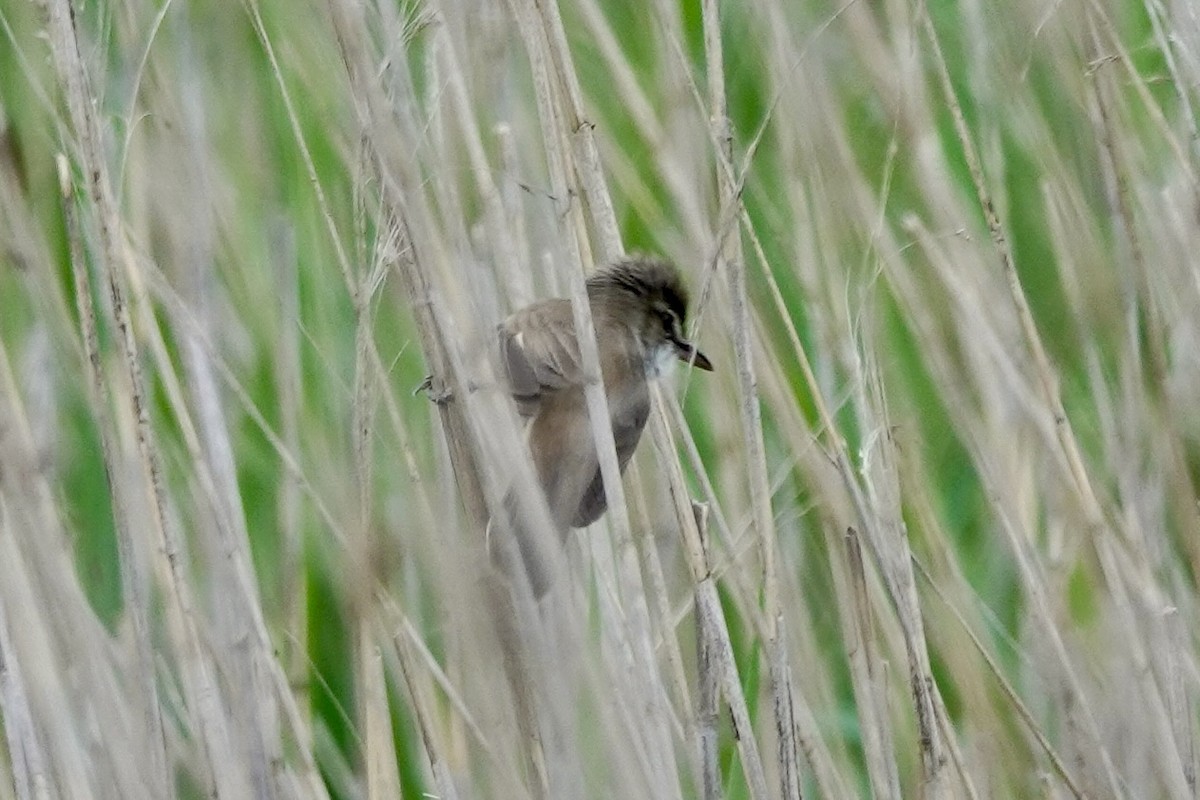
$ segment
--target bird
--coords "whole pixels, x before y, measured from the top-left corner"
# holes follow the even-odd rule
[[[570,528],[587,527],[607,510],[607,502],[585,396],[588,380],[582,362],[570,299],[554,298],[538,301],[513,313],[498,326],[500,376],[523,421],[529,453],[555,530],[563,542]],[[690,300],[679,269],[668,260],[644,256],[625,257],[592,274],[585,283],[595,331],[601,373],[620,472],[624,471],[643,433],[651,409],[650,382],[666,374],[678,360],[712,372],[712,362],[683,335]],[[534,544],[535,532],[523,523],[512,491],[504,501],[532,589],[539,598],[549,589],[550,570]]]

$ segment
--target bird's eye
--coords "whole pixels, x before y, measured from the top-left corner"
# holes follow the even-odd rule
[[[661,309],[659,312],[659,317],[665,332],[670,333],[674,333],[678,330],[679,324],[678,318],[672,310],[668,309]]]

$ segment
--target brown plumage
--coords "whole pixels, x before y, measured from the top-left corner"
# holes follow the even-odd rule
[[[501,372],[527,426],[528,445],[552,520],[561,537],[572,527],[586,527],[605,512],[607,505],[584,394],[586,379],[582,369],[571,304],[568,299],[551,299],[535,303],[514,313],[499,328]],[[602,374],[620,469],[624,470],[642,434],[650,409],[649,382],[673,360],[685,360],[704,370],[713,369],[707,358],[682,337],[689,298],[677,269],[669,262],[643,258],[622,260],[587,279],[587,290],[595,327]],[[549,585],[546,570],[534,556],[528,531],[514,518],[514,526],[534,591],[541,595]]]

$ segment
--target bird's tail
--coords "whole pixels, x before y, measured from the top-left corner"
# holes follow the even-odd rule
[[[550,518],[543,498],[523,498],[513,488],[505,496],[502,512],[489,521],[487,533],[489,555],[493,561],[509,579],[515,582],[527,581],[534,597],[538,600],[547,593],[556,576],[565,569],[563,546],[566,530],[558,531]]]

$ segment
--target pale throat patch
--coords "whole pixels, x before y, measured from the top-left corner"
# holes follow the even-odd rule
[[[675,367],[679,362],[678,351],[672,343],[663,343],[653,349],[646,363],[646,373],[649,378],[656,379],[668,378],[673,374]]]

